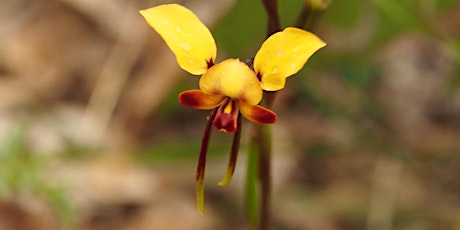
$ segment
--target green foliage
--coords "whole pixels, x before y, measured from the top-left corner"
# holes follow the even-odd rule
[[[250,58],[258,49],[253,47],[256,40],[262,42],[265,37],[267,16],[262,5],[261,1],[255,0],[245,0],[243,1],[239,1],[227,16],[220,22],[218,26],[213,29],[213,33],[218,47],[222,46],[229,57],[238,57],[242,59]],[[222,59],[223,57],[218,54],[218,58]]]
[[[325,20],[336,25],[338,25],[345,28],[349,28],[356,24],[360,18],[361,12],[363,5],[360,0],[352,0],[344,1],[336,0],[331,3],[328,8],[325,16]]]
[[[254,57],[256,53],[266,36],[267,24],[267,16],[261,1],[259,0],[239,0],[234,7],[220,22],[213,30],[213,34],[217,44],[223,48],[229,57],[234,57],[242,59],[242,60]],[[281,22],[283,27],[292,26],[294,23],[302,7],[304,0],[291,0],[289,1],[278,1],[279,7],[279,13]],[[225,57],[217,55],[221,59]]]
[[[188,139],[179,140],[172,142],[157,143],[144,149],[139,151],[137,155],[142,163],[151,164],[162,162],[181,162],[196,161],[199,152],[200,142],[200,138],[192,138]],[[210,144],[208,152],[208,156],[212,157],[217,156],[227,155],[229,150],[231,146],[228,140],[220,140],[217,138],[213,138],[213,140]],[[217,132],[212,134],[218,134]]]
[[[37,195],[50,203],[54,208],[56,213],[60,218],[64,227],[71,223],[74,217],[74,214],[65,197],[65,191],[61,187],[50,185],[47,181],[43,179],[41,172],[45,165],[45,158],[32,154],[26,147],[26,129],[24,125],[18,125],[11,133],[8,139],[2,145],[0,152],[0,198],[4,200],[10,199],[19,194],[23,193]]]

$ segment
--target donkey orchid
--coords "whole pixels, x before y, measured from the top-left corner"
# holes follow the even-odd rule
[[[298,72],[313,53],[326,45],[323,41],[313,34],[297,28],[290,27],[269,37],[263,44],[253,60],[253,65],[243,62],[238,59],[228,59],[216,64],[215,63],[217,52],[215,41],[210,31],[198,18],[194,13],[182,6],[175,4],[166,4],[139,11],[146,21],[163,39],[175,55],[178,63],[181,68],[193,75],[201,75],[198,89],[184,91],[179,96],[179,102],[183,105],[198,109],[213,109],[204,133],[196,177],[197,183],[197,198],[199,210],[203,212],[204,172],[208,142],[212,122],[217,129],[224,132],[235,132],[235,136],[226,175],[219,185],[224,186],[230,182],[235,166],[239,143],[241,128],[241,118],[240,114],[250,121],[265,124],[276,123],[277,115],[272,111],[259,105],[263,96],[263,91],[276,91],[284,88],[286,78]]]

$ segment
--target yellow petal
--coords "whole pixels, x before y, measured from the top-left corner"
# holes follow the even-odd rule
[[[223,101],[225,97],[221,95],[212,95],[206,94],[200,90],[189,90],[183,92],[178,96],[180,104],[197,109],[205,109],[203,110],[211,109],[216,107]]]
[[[209,63],[213,63],[216,56],[216,45],[211,33],[205,25],[199,20],[195,14],[186,8],[177,4],[168,4],[166,5],[161,5],[140,11],[140,13],[151,27],[164,39],[166,43],[176,56],[177,61],[181,68],[194,75],[200,75],[206,72]]]
[[[262,89],[259,80],[253,71],[245,64],[237,59],[228,59],[211,67],[200,79],[200,89],[205,93],[213,95],[222,95],[233,98],[251,105],[258,104],[262,98]]]
[[[283,30],[285,31],[275,33],[266,40],[256,55],[254,61],[254,68],[261,78],[262,86],[263,89],[269,91],[275,91],[284,88],[286,78],[298,72],[304,65],[311,55],[318,50],[326,45],[322,40],[312,33],[296,28],[290,27]]]

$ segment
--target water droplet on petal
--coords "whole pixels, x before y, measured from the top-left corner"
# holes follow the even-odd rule
[[[277,54],[279,57],[282,56],[282,52],[283,54],[282,50],[279,50]]]
[[[291,69],[295,69],[297,66],[296,62],[295,64],[294,62],[291,66]]]
[[[182,32],[182,27],[178,26],[177,28],[176,26],[176,32],[178,32],[178,33]]]
[[[297,52],[300,50],[300,46],[296,46],[293,51],[296,53]]]
[[[181,42],[183,43],[180,43],[181,48],[186,51],[190,51],[191,50],[191,46],[190,43],[186,42]]]
[[[278,71],[278,67],[277,66],[273,66],[271,70],[272,74],[276,74]]]
[[[170,23],[169,22],[168,20],[164,20],[163,23],[164,26],[166,26]]]
[[[187,31],[186,36],[191,37],[191,33],[189,31],[188,33]]]

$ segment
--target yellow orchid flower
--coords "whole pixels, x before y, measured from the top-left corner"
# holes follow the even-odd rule
[[[262,99],[263,91],[276,91],[284,88],[286,78],[296,73],[301,69],[312,54],[327,44],[313,34],[304,30],[290,27],[269,37],[263,44],[253,60],[253,66],[237,59],[228,59],[216,64],[215,63],[217,52],[215,41],[210,31],[198,18],[194,13],[182,6],[175,4],[166,4],[139,11],[146,21],[163,39],[175,55],[178,63],[181,68],[193,75],[202,75],[199,82],[199,89],[182,92],[179,96],[179,102],[183,105],[198,109],[215,109],[210,118],[218,130],[226,132],[236,132],[226,176],[219,184],[224,186],[229,183],[235,166],[240,134],[240,113],[249,121],[266,124],[275,123],[277,118],[276,114],[272,111],[259,105]],[[199,211],[203,211],[203,185],[205,156],[210,132],[207,127],[203,140],[197,172],[197,196]]]

